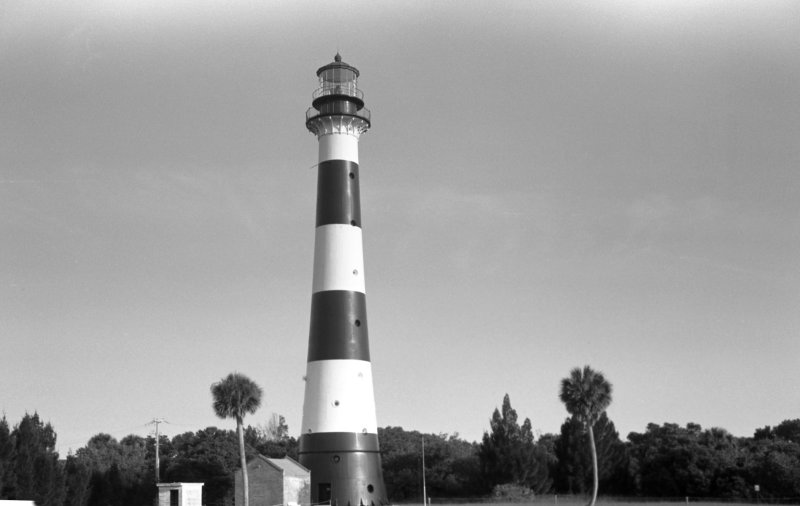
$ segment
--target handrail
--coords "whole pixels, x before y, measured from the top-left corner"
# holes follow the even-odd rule
[[[307,122],[314,118],[321,116],[351,116],[361,118],[367,121],[367,122],[371,122],[371,114],[370,110],[365,107],[357,111],[349,113],[342,112],[328,113],[322,113],[313,107],[310,107],[306,113],[306,120]]]
[[[363,92],[352,83],[346,83],[330,84],[326,83],[326,84],[316,89],[312,94],[312,100],[323,96],[334,95],[342,95],[354,97],[363,100]]]

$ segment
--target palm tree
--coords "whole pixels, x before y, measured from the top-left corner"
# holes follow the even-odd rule
[[[246,462],[243,428],[243,421],[245,414],[253,414],[259,407],[261,402],[262,390],[258,385],[245,375],[238,373],[232,373],[210,387],[213,398],[213,408],[217,416],[221,418],[236,418],[242,476],[244,506],[249,506],[249,486]]]
[[[569,413],[585,427],[589,435],[592,460],[593,476],[593,491],[591,500],[588,506],[594,506],[597,498],[598,488],[598,469],[597,456],[593,428],[594,424],[611,403],[612,386],[604,377],[602,373],[595,371],[587,365],[582,368],[574,368],[570,373],[569,377],[562,379],[561,383],[560,398]]]

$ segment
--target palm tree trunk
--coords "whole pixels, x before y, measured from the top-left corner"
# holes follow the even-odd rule
[[[243,498],[244,506],[249,506],[249,485],[247,469],[243,431],[243,421],[241,416],[236,416],[237,426],[237,432],[239,441],[240,461],[242,472]]]
[[[592,497],[590,502],[588,506],[595,506],[596,501],[598,492],[599,481],[598,476],[598,465],[596,448],[592,425],[589,423],[588,429],[591,451],[592,460],[593,478],[593,486]]]

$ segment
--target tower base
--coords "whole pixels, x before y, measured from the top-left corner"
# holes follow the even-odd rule
[[[303,434],[300,439],[299,460],[300,464],[311,470],[311,504],[329,504],[333,506],[384,506],[389,504],[382,473],[381,461],[376,434],[331,433]]]

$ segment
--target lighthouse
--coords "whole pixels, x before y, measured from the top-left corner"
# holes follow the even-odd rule
[[[299,462],[311,471],[311,500],[312,504],[329,502],[333,506],[379,506],[388,503],[382,472],[377,432],[377,424],[368,338],[360,203],[358,143],[360,137],[371,125],[370,111],[364,107],[363,94],[357,85],[359,70],[343,61],[337,52],[333,62],[318,69],[319,86],[312,94],[312,107],[306,111],[306,128],[317,136],[319,148],[314,258],[310,325],[303,415],[299,448]]]

